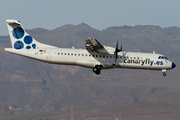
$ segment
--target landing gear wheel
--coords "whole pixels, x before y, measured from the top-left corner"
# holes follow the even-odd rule
[[[97,65],[93,68],[93,72],[95,72],[98,76],[100,74],[101,70],[101,66]]]
[[[96,72],[98,70],[95,66],[93,69],[93,72]]]
[[[101,65],[96,65],[95,68],[99,69],[100,71],[102,66]]]
[[[99,75],[101,71],[99,70],[98,69],[95,73],[98,75]]]
[[[166,76],[166,74],[167,73],[163,72],[163,76]]]

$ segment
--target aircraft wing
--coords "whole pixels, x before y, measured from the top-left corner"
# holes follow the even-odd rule
[[[85,46],[87,51],[90,52],[99,52],[105,49],[104,48],[95,38],[86,38],[85,41],[86,41]]]

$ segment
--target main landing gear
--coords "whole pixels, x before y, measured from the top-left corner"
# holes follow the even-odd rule
[[[99,75],[101,71],[102,65],[96,65],[93,69],[92,68],[93,72],[97,74],[98,75]]]

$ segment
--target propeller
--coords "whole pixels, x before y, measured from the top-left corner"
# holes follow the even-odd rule
[[[118,56],[118,52],[121,52],[122,51],[122,45],[121,43],[121,48],[119,50],[118,47],[118,39],[117,41],[116,48],[114,53],[115,55],[115,63],[117,60]]]

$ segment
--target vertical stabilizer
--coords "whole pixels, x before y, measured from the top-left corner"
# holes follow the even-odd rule
[[[9,20],[6,20],[7,25],[9,33],[9,35],[11,40],[12,48],[19,50],[22,49],[29,49],[44,48],[50,47],[53,48],[53,47],[56,48],[53,46],[52,46],[41,43],[37,41],[33,38],[27,33],[26,32],[20,22],[21,21],[13,20],[7,19]]]

